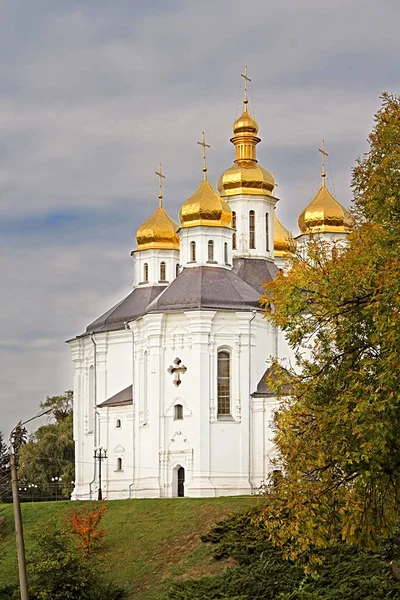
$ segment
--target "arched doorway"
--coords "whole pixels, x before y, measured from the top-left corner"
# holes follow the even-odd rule
[[[183,467],[179,467],[177,474],[177,496],[180,497],[184,497],[184,490],[185,474],[185,470]]]

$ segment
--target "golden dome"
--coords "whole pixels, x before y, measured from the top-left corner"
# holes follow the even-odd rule
[[[247,110],[247,100],[245,100],[244,111],[240,117],[235,122],[233,126],[233,136],[230,141],[236,146],[236,158],[234,164],[222,174],[217,183],[217,188],[220,195],[225,197],[239,194],[260,195],[266,195],[273,196],[275,181],[273,175],[268,171],[258,164],[256,157],[256,146],[261,140],[257,136],[259,126]]]
[[[241,116],[235,122],[233,126],[233,131],[234,135],[241,133],[252,133],[256,135],[258,132],[258,125],[257,123],[247,110],[247,106],[245,106],[245,109]]]
[[[273,175],[255,161],[243,161],[237,161],[221,175],[217,183],[218,192],[223,196],[229,196],[239,194],[264,195],[272,195],[275,185],[275,181]]]
[[[309,233],[346,233],[350,231],[352,224],[351,217],[349,211],[336,200],[325,186],[324,173],[322,185],[317,194],[307,207],[303,210],[298,219],[298,225],[302,234]]]
[[[276,215],[276,211],[274,211],[274,256],[285,256],[290,253],[291,254],[295,251],[296,247],[296,243],[290,231],[285,228],[279,220]]]
[[[180,222],[182,227],[191,227],[199,225],[230,227],[232,218],[232,211],[230,207],[213,189],[206,178],[199,186],[192,196],[182,205],[179,215]]]
[[[180,241],[177,232],[179,226],[167,213],[163,207],[160,199],[160,205],[151,217],[144,222],[138,229],[136,234],[137,246],[137,250],[156,249],[170,249],[179,250]]]

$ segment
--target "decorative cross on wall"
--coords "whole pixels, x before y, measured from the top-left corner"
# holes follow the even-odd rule
[[[188,370],[185,366],[181,364],[183,362],[178,358],[177,358],[173,361],[173,365],[171,365],[168,369],[168,373],[172,374],[174,375],[174,379],[173,381],[174,385],[178,387],[182,382],[180,377],[181,373],[182,375]]]

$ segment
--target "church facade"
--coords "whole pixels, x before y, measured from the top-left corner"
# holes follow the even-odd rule
[[[134,286],[129,295],[89,325],[85,333],[69,340],[74,366],[74,434],[76,454],[76,479],[73,499],[95,499],[100,485],[107,499],[126,498],[233,495],[254,493],[272,469],[275,456],[272,423],[278,400],[266,384],[267,361],[272,357],[286,360],[288,365],[294,360],[283,334],[265,319],[259,301],[263,283],[273,279],[295,248],[296,241],[277,219],[274,176],[257,163],[258,125],[248,111],[246,93],[243,113],[234,124],[232,141],[236,151],[235,163],[220,176],[216,192],[208,182],[206,160],[203,169],[203,180],[190,198],[181,205],[178,224],[170,217],[163,206],[161,168],[159,205],[154,214],[139,227],[136,235],[137,247],[132,253],[134,265]],[[348,213],[326,189],[323,171],[321,190],[299,217],[300,245],[314,232],[327,239],[345,238],[350,227]],[[101,446],[103,457],[100,482],[98,454]],[[204,160],[206,146],[203,136]]]

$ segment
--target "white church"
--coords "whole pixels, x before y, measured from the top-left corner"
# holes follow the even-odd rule
[[[163,206],[161,168],[159,207],[138,229],[136,235],[137,247],[132,252],[134,271],[132,292],[89,325],[85,333],[69,340],[74,366],[74,425],[76,480],[72,498],[78,500],[95,499],[100,485],[106,499],[219,496],[254,493],[271,470],[275,455],[272,426],[273,413],[279,402],[265,382],[268,360],[272,357],[294,361],[283,334],[265,319],[259,301],[263,283],[272,280],[294,250],[315,234],[326,240],[345,240],[351,226],[349,212],[327,191],[323,167],[321,189],[298,218],[300,234],[294,239],[276,218],[275,177],[257,162],[258,126],[248,111],[247,88],[245,84],[244,111],[233,127],[232,143],[236,149],[235,163],[220,176],[216,192],[207,180],[204,135],[202,140],[204,163],[203,180],[190,198],[181,205],[178,223],[170,217]],[[100,447],[105,460],[97,461]]]

